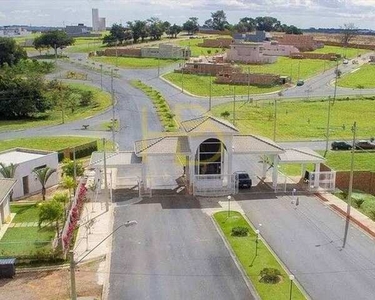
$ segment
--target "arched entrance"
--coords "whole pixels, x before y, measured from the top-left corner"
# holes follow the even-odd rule
[[[219,139],[213,138],[209,138],[201,143],[198,148],[196,152],[195,159],[195,175],[219,175],[223,173],[224,167],[224,151],[226,150],[225,146]]]

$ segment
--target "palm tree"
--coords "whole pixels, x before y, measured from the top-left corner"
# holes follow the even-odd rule
[[[14,178],[15,176],[15,172],[18,166],[12,163],[9,165],[8,166],[3,163],[0,163],[0,173],[3,177],[4,178]],[[10,194],[10,201],[12,201],[13,189]]]
[[[68,176],[64,176],[61,183],[62,187],[68,189],[69,193],[69,200],[71,200],[72,190],[73,192],[76,186],[76,183],[73,177]]]
[[[52,174],[56,172],[56,169],[52,169],[49,167],[43,167],[45,168],[35,169],[34,168],[33,172],[37,177],[42,186],[42,197],[44,201],[45,199],[46,189],[46,185],[48,180]]]

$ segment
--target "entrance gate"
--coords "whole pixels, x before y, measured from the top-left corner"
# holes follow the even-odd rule
[[[233,195],[238,193],[238,185],[235,178],[235,175],[195,175],[194,180],[193,188],[193,192],[194,196],[200,196],[213,197],[220,196]]]

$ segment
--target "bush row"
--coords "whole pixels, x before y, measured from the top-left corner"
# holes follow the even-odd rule
[[[75,148],[75,153],[76,159],[77,159],[89,156],[93,153],[91,152],[97,151],[98,149],[97,141],[92,142],[80,145],[76,147]],[[74,148],[65,148],[67,149],[62,149],[58,151],[58,159],[60,163],[65,157],[64,158],[64,153],[69,150],[69,158],[73,160],[73,156]]]
[[[160,121],[164,127],[165,131],[170,132],[177,130],[177,124],[174,119],[175,115],[172,112],[170,108],[168,103],[161,93],[153,89],[152,87],[148,86],[139,80],[130,82],[133,86],[143,91],[152,101],[159,117]]]

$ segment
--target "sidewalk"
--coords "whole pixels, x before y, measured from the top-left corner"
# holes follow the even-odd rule
[[[80,221],[81,226],[79,228],[74,248],[75,256],[75,261],[79,261],[84,257],[83,261],[87,261],[107,255],[110,248],[109,239],[100,244],[110,233],[111,229],[112,210],[110,207],[109,211],[106,211],[106,205],[102,202],[92,202],[88,203],[85,203]],[[98,245],[101,244],[98,247],[90,253],[88,253]]]
[[[375,222],[360,212],[355,208],[351,206],[350,220],[354,223],[373,237],[375,237]],[[327,205],[344,217],[348,216],[346,212],[347,210],[347,203],[330,193],[323,194],[318,193],[315,195]]]

